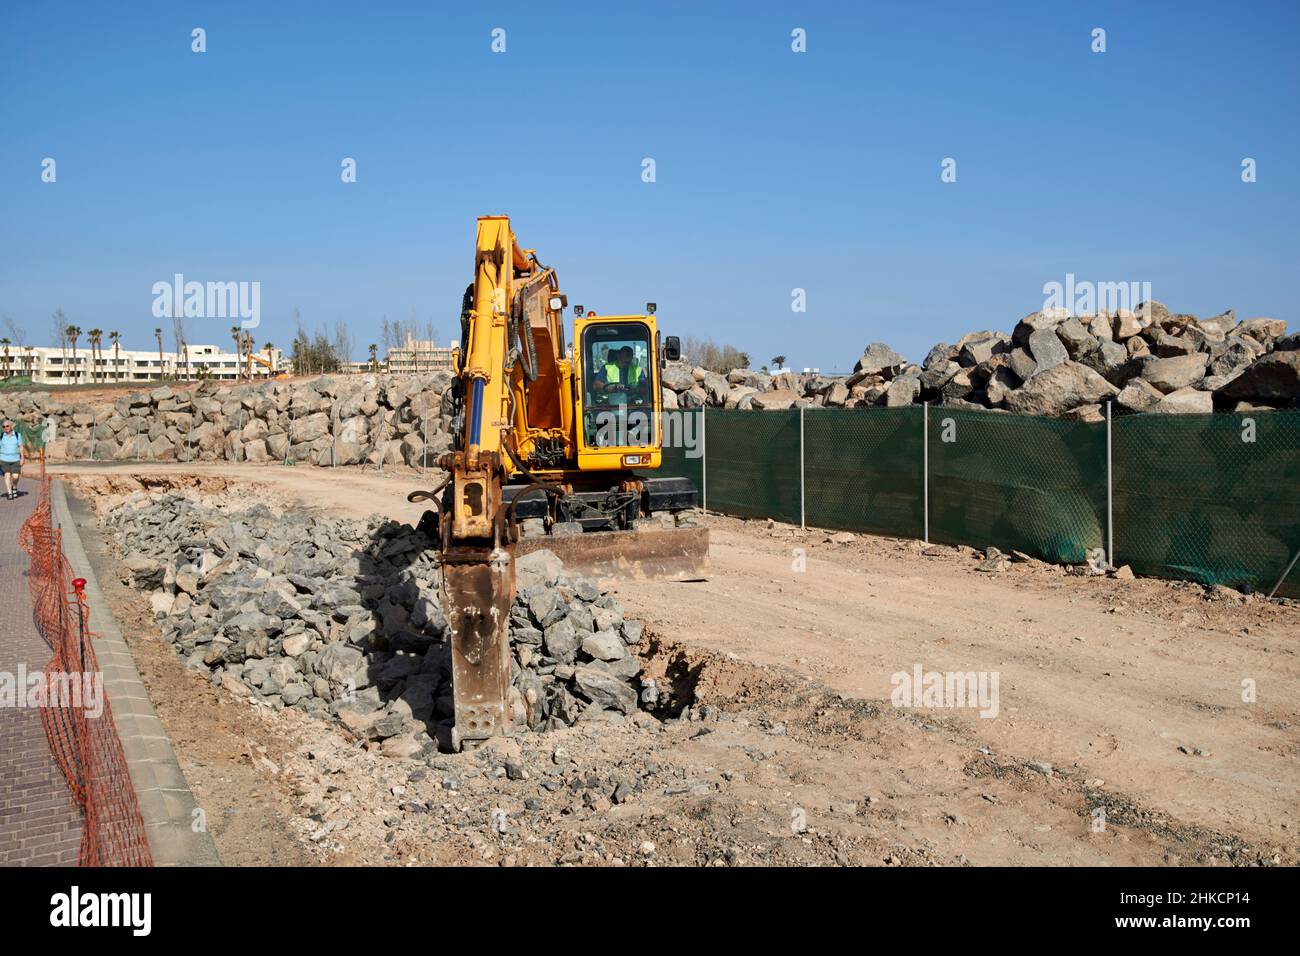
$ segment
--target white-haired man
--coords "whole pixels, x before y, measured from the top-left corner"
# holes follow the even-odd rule
[[[5,496],[8,500],[18,498],[17,486],[21,475],[24,453],[23,442],[12,420],[5,419],[0,434],[0,471],[4,472]]]

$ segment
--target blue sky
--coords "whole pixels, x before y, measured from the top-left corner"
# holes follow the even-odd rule
[[[604,312],[637,311],[654,299],[664,331],[734,343],[760,364],[781,353],[794,365],[846,370],[868,342],[882,339],[916,360],[933,344],[979,328],[1005,329],[1041,305],[1046,281],[1144,281],[1175,311],[1297,318],[1293,291],[1300,251],[1300,181],[1295,170],[1300,91],[1300,5],[1292,3],[590,3],[6,3],[0,7],[0,311],[26,329],[28,344],[52,344],[50,313],[61,307],[75,325],[121,330],[127,345],[152,345],[151,285],[182,271],[187,279],[262,283],[261,342],[288,344],[295,307],[309,330],[348,321],[358,353],[378,338],[381,316],[433,322],[444,342],[454,336],[477,214],[509,213],[522,240],[556,268],[570,300]],[[226,342],[229,320],[189,319],[189,340]],[[190,30],[206,28],[208,52],[191,53]],[[356,158],[358,182],[340,182],[342,158]],[[56,158],[58,182],[41,183],[42,158]],[[939,181],[944,157],[957,159],[957,183]],[[1258,182],[1241,182],[1242,158],[1257,160]],[[790,51],[793,28],[806,29],[808,53]],[[1106,29],[1107,52],[1090,52],[1092,28]],[[791,312],[791,289],[806,289],[807,312]],[[490,52],[494,27],[506,29],[506,53]],[[657,182],[641,182],[642,158],[655,159]]]

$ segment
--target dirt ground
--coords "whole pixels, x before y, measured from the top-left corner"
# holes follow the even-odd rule
[[[158,634],[142,598],[116,583],[107,554],[100,577],[226,863],[757,864],[951,865],[1296,864],[1300,777],[1300,608],[1163,581],[1083,577],[1033,561],[982,574],[972,551],[862,535],[838,544],[825,533],[710,516],[711,564],[706,581],[625,581],[615,588],[628,613],[647,622],[646,666],[686,707],[679,719],[578,727],[504,742],[474,753],[395,761],[364,749],[339,727],[230,700],[183,666]],[[140,486],[132,475],[234,493],[363,517],[377,510],[413,522],[423,509],[405,502],[405,493],[424,484],[419,474],[273,465],[71,466],[65,469],[92,499]],[[984,719],[971,709],[891,707],[892,674],[924,670],[998,673],[998,716]]]

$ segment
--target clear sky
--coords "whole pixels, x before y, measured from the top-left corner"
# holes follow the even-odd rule
[[[654,299],[664,332],[713,338],[748,350],[756,367],[783,353],[793,365],[847,370],[868,342],[882,339],[913,359],[971,329],[1004,329],[1042,305],[1047,281],[1144,281],[1175,311],[1285,317],[1295,329],[1300,230],[1297,120],[1300,108],[1300,3],[1229,3],[502,3],[0,2],[0,311],[25,328],[28,344],[53,344],[50,315],[60,307],[77,326],[121,330],[126,346],[153,347],[152,284],[181,271],[191,281],[260,281],[263,319],[255,340],[288,345],[295,307],[309,330],[348,321],[358,353],[378,337],[381,317],[433,321],[443,342],[455,336],[477,214],[509,213],[523,242],[556,268],[570,300],[604,312],[637,311]],[[230,321],[189,319],[189,341],[226,343]],[[357,160],[357,183],[340,181],[343,157]],[[192,28],[206,29],[207,53],[191,52]],[[792,53],[792,29],[806,29],[807,53]],[[941,162],[956,159],[957,182],[940,182]],[[43,158],[56,159],[57,182],[41,182]],[[792,289],[806,289],[807,312],[791,311]],[[1256,160],[1257,182],[1242,183],[1241,161]],[[1091,52],[1095,27],[1106,30],[1106,53]],[[492,29],[505,29],[506,52],[492,52]],[[654,158],[656,182],[641,181],[644,158]]]

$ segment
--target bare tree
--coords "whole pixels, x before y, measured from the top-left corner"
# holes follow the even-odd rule
[[[53,315],[53,328],[56,340],[60,346],[65,381],[67,376],[68,321],[63,311],[60,307]]]
[[[340,321],[335,324],[334,345],[334,350],[337,357],[342,366],[344,372],[350,371],[350,364],[352,360],[352,343],[351,334],[346,322]]]
[[[184,367],[184,378],[188,381],[190,374],[184,319],[178,310],[173,310],[172,323],[173,336],[177,354],[183,357]]]
[[[9,337],[15,345],[22,349],[26,344],[26,335],[25,328],[16,324],[12,317],[6,315],[3,320],[3,325]]]
[[[729,344],[720,345],[710,338],[702,339],[688,337],[683,341],[682,350],[684,358],[696,365],[721,374],[725,374],[734,369],[749,367],[750,361],[749,355]]]

